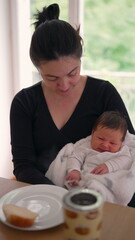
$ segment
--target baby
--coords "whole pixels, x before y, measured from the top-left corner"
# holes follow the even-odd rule
[[[128,153],[126,147],[122,149],[122,144],[125,138],[127,131],[127,125],[126,120],[123,115],[116,111],[109,111],[103,113],[96,121],[91,134],[90,139],[89,145],[86,147],[80,147],[76,148],[72,155],[69,158],[67,162],[67,173],[66,180],[69,184],[73,186],[78,185],[78,183],[81,179],[81,171],[88,171],[93,174],[103,174],[121,169],[126,169],[127,165],[127,159],[129,159]],[[121,154],[119,156],[114,154],[118,152],[121,150]],[[112,155],[113,153],[114,157],[112,160]],[[107,153],[103,155],[104,151]]]

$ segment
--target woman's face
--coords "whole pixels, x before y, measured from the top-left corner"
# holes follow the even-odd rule
[[[73,88],[74,88],[79,81],[80,77],[80,59],[78,59],[72,56],[68,56],[70,57],[62,57],[57,60],[47,61],[42,62],[39,67],[38,70],[41,75],[45,85],[48,89],[58,94],[59,95],[67,95],[71,93]]]
[[[93,149],[99,152],[105,152],[105,151],[114,153],[119,151],[122,145],[122,143],[123,133],[119,130],[112,129],[99,126],[92,132],[91,146],[92,148]]]

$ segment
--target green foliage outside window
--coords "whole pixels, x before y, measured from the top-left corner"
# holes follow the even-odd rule
[[[84,69],[93,70],[106,69],[110,71],[126,71],[135,72],[135,10],[135,0],[85,0],[84,3],[85,18],[84,19],[84,46],[85,44],[84,53]]]

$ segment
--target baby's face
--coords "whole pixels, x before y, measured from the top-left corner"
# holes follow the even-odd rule
[[[121,131],[122,130],[116,130],[108,128],[102,127],[103,126],[98,126],[96,130],[92,132],[92,136],[91,143],[92,149],[93,149],[99,152],[105,152],[105,151],[114,153],[119,151],[122,145],[122,139],[123,135]]]

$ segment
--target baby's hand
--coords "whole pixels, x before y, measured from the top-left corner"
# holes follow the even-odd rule
[[[101,164],[99,165],[91,171],[91,173],[96,174],[104,174],[109,172],[109,170],[106,164]]]
[[[68,173],[66,177],[66,181],[67,181],[69,185],[76,186],[78,185],[78,181],[82,178],[81,177],[80,171],[76,170],[72,170],[72,171]]]

